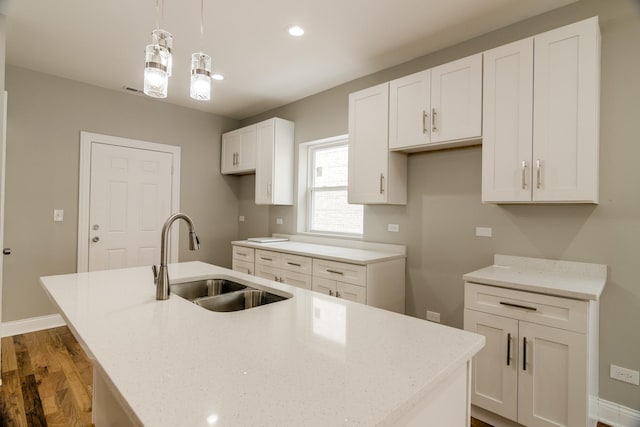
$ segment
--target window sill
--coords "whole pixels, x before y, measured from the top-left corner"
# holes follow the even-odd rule
[[[296,234],[300,235],[327,238],[345,240],[363,241],[365,236],[361,235],[355,235],[339,234],[325,233],[315,232],[311,232],[305,231],[307,232],[297,232]]]

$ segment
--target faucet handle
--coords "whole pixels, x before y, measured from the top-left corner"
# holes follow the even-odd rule
[[[154,283],[156,283],[157,285],[158,279],[158,266],[154,264],[153,266],[152,264],[152,270],[154,278]]]

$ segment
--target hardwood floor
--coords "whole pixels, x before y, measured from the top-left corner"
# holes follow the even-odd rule
[[[0,389],[0,426],[91,426],[92,384],[92,367],[91,363],[67,327],[61,327],[10,337],[2,338],[2,385]]]
[[[2,385],[0,389],[0,426],[24,427],[39,426],[61,427],[74,426],[91,426],[92,394],[92,364],[67,327],[60,327],[31,333],[2,338]],[[493,427],[481,421],[472,418],[470,427]],[[598,427],[610,427],[599,422]]]

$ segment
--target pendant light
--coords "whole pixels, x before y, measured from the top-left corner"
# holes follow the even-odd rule
[[[200,52],[194,53],[192,55],[191,68],[191,74],[190,97],[196,100],[206,101],[210,100],[211,94],[211,57],[208,55],[202,52],[203,34],[204,30],[203,7],[204,0],[201,0],[200,40],[201,44]]]
[[[168,78],[171,74],[172,62],[172,57],[171,53],[173,36],[170,33],[159,28],[159,0],[156,0],[156,28],[152,33],[152,43],[146,46],[145,51],[144,88],[144,93],[149,96],[159,98],[166,98],[168,89]]]

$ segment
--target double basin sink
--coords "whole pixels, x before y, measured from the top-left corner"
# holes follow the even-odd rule
[[[247,285],[224,278],[214,278],[174,284],[170,284],[170,292],[190,301],[199,306],[211,311],[226,312],[243,310],[283,300],[290,298],[290,296],[283,296],[261,289],[254,288]]]

